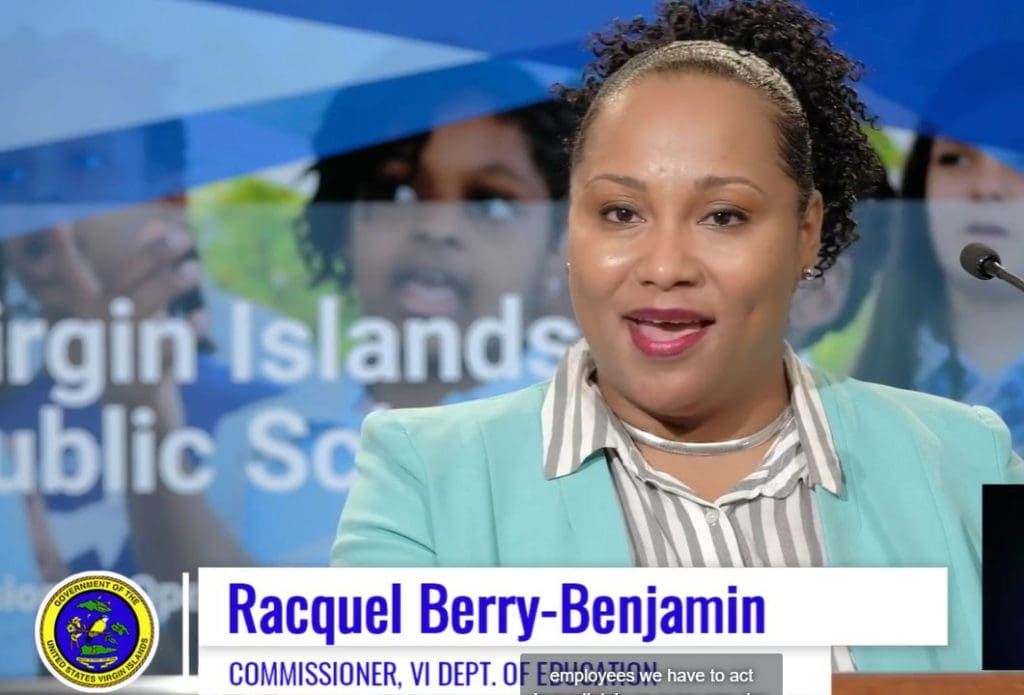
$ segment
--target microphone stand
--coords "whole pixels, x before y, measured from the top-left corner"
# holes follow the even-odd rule
[[[1004,281],[1024,292],[1024,279],[1007,270],[997,261],[992,261],[985,263],[985,268],[991,275]]]

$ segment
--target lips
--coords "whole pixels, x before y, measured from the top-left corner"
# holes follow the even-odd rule
[[[419,316],[449,316],[457,314],[465,306],[469,292],[468,286],[456,275],[446,270],[435,268],[407,267],[398,271],[393,280],[399,304],[407,314]]]
[[[647,356],[660,358],[675,357],[687,351],[701,341],[715,322],[711,316],[689,309],[665,309],[645,308],[630,312],[624,316],[634,345]]]
[[[1010,234],[1009,230],[1001,225],[985,223],[976,223],[968,226],[967,231],[972,236],[988,238],[1007,238]]]

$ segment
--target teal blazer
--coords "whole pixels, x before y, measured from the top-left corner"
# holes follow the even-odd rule
[[[633,560],[625,522],[604,457],[596,453],[571,475],[547,481],[543,472],[541,408],[548,384],[540,384],[511,394],[451,406],[378,412],[363,424],[361,449],[356,458],[358,477],[346,501],[332,553],[332,564],[346,566],[630,566]],[[981,485],[1022,481],[1024,465],[1012,452],[1008,428],[992,411],[914,392],[846,379],[833,381],[817,373],[819,388],[845,480],[840,497],[816,487],[829,566],[898,567],[945,567],[949,569],[949,644],[942,647],[852,647],[855,662],[861,671],[969,671],[981,669]]]

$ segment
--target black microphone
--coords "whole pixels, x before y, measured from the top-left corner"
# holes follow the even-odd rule
[[[1002,266],[999,254],[993,249],[985,244],[977,242],[972,242],[963,247],[960,256],[961,266],[971,275],[983,280],[998,278],[1005,281],[1024,292],[1024,279],[1008,271]]]

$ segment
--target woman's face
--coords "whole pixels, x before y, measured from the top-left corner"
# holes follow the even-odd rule
[[[527,314],[545,274],[551,233],[551,215],[547,185],[531,157],[531,143],[517,125],[491,116],[439,128],[429,135],[417,161],[397,159],[383,163],[373,184],[376,200],[359,204],[354,212],[352,245],[353,273],[365,313],[398,322],[410,317],[448,316],[464,327],[477,317],[496,314],[501,295],[512,292],[523,296]]]
[[[949,277],[973,289],[979,289],[982,285],[962,271],[959,264],[960,250],[965,244],[976,241],[988,244],[997,250],[1008,268],[1024,268],[1024,230],[1021,226],[1024,210],[1024,174],[976,148],[948,139],[936,138],[931,149],[926,180],[926,192],[932,241],[941,266]]]
[[[654,417],[671,418],[704,414],[779,375],[787,312],[802,269],[816,262],[821,221],[820,195],[813,194],[804,214],[800,212],[798,187],[781,168],[774,107],[755,90],[726,79],[689,74],[645,77],[605,103],[589,130],[582,158],[572,175],[569,229],[570,288],[577,318],[594,354],[602,390],[611,403],[624,400]]]

